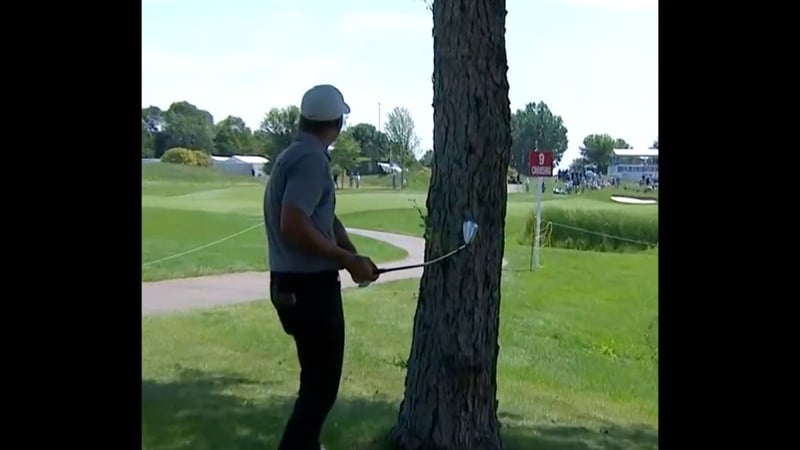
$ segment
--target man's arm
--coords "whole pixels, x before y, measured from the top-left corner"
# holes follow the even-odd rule
[[[321,155],[308,155],[299,160],[291,172],[287,176],[287,180],[282,200],[280,230],[282,235],[293,242],[324,258],[332,260],[343,266],[355,254],[327,240],[313,225],[310,218],[322,195],[326,182],[330,184],[328,166]]]
[[[352,253],[356,254],[358,253],[356,248],[350,239],[348,233],[339,219],[336,216],[334,219],[334,230],[336,241],[338,246]]]

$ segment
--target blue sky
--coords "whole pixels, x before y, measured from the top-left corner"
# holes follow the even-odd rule
[[[377,125],[379,102],[383,119],[394,106],[405,106],[412,114],[423,151],[432,147],[432,19],[422,0],[289,0],[142,0],[142,107],[155,105],[165,109],[174,101],[186,100],[212,113],[216,122],[230,115],[240,116],[254,130],[271,107],[298,104],[304,91],[315,84],[331,83],[340,88],[352,110],[347,123],[368,122]],[[578,156],[582,140],[589,133],[607,133],[627,141],[636,148],[647,148],[658,135],[658,0],[507,0],[507,40],[511,106],[513,111],[532,101],[545,101],[554,113],[561,115],[568,130],[569,145],[565,163]]]

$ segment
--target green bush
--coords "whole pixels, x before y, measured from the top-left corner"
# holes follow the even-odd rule
[[[212,158],[204,152],[197,150],[193,150],[185,148],[171,148],[164,153],[161,158],[161,162],[176,164],[180,164],[199,167],[210,167],[212,164]]]
[[[546,208],[542,214],[542,228],[543,244],[553,247],[586,250],[620,252],[658,247],[658,216],[653,216],[627,213],[611,210],[573,210],[557,208]],[[535,213],[532,212],[527,219],[524,234],[519,237],[520,244],[531,245],[535,226]]]

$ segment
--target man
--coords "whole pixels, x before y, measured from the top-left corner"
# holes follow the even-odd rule
[[[330,85],[319,85],[304,93],[300,109],[299,133],[295,141],[277,156],[264,195],[264,216],[269,246],[270,294],[284,331],[294,338],[301,370],[299,393],[278,450],[320,450],[319,438],[324,421],[337,397],[342,368],[344,345],[344,326],[339,269],[345,268],[356,283],[372,282],[378,279],[378,269],[370,259],[358,254],[342,224],[335,215],[335,187],[331,174],[328,148],[336,139],[350,110],[339,90]]]

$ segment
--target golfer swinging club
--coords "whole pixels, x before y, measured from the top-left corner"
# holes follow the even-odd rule
[[[267,234],[270,270],[270,296],[285,332],[294,338],[301,370],[299,393],[279,446],[278,450],[318,450],[322,448],[319,441],[323,424],[337,397],[342,369],[345,333],[339,270],[345,268],[356,283],[372,282],[378,279],[378,269],[370,258],[358,254],[344,227],[335,215],[335,188],[331,173],[328,148],[337,138],[343,126],[344,116],[351,112],[339,90],[332,85],[319,85],[304,93],[300,108],[299,133],[294,142],[276,157],[265,192],[263,208]]]

